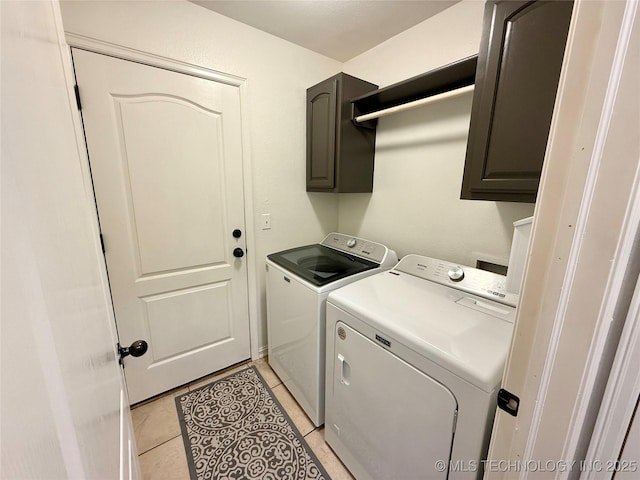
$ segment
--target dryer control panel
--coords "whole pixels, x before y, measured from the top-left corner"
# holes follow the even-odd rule
[[[407,255],[396,265],[395,270],[409,274],[491,300],[514,307],[518,304],[519,295],[506,291],[506,277],[495,273],[424,256],[414,255]]]

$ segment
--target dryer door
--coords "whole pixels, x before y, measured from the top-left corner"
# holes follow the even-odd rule
[[[333,367],[333,382],[327,395],[332,397],[326,412],[326,429],[330,429],[337,439],[336,446],[332,445],[347,466],[357,478],[394,479],[446,479],[457,415],[457,400],[447,388],[343,323],[337,322],[334,333],[334,355],[327,368]]]

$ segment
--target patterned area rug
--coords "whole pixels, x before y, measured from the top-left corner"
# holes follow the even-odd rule
[[[272,394],[261,376],[255,367],[249,367],[191,392],[175,398],[192,480],[236,480],[240,479],[283,480],[329,479],[328,475],[276,398]]]

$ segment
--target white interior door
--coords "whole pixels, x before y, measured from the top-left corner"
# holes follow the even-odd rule
[[[72,93],[73,73],[57,1],[1,2],[2,66],[2,147],[1,160],[2,224],[2,273],[1,388],[1,455],[0,476],[4,479],[139,479],[135,447],[131,434],[131,420],[122,371],[115,354],[116,335],[104,265],[99,246],[97,222],[83,145],[79,144],[81,128]]]
[[[246,258],[233,256],[236,248],[242,254],[245,246],[240,103],[239,88],[209,80],[106,56],[74,49],[73,57],[80,94],[85,132],[120,342],[125,346],[138,339],[147,340],[150,349],[144,357],[125,360],[125,373],[130,400],[134,403],[250,357]],[[238,239],[232,235],[235,229],[243,233]]]

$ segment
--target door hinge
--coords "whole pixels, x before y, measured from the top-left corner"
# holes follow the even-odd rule
[[[513,416],[517,416],[520,401],[519,397],[506,390],[501,388],[498,392],[497,397],[497,403],[498,407]]]
[[[104,255],[106,252],[104,238],[102,233],[101,232],[99,236],[100,238],[101,248]]]
[[[78,110],[81,111],[82,109],[81,101],[80,97],[79,88],[77,84],[75,84],[74,87],[75,96]]]

